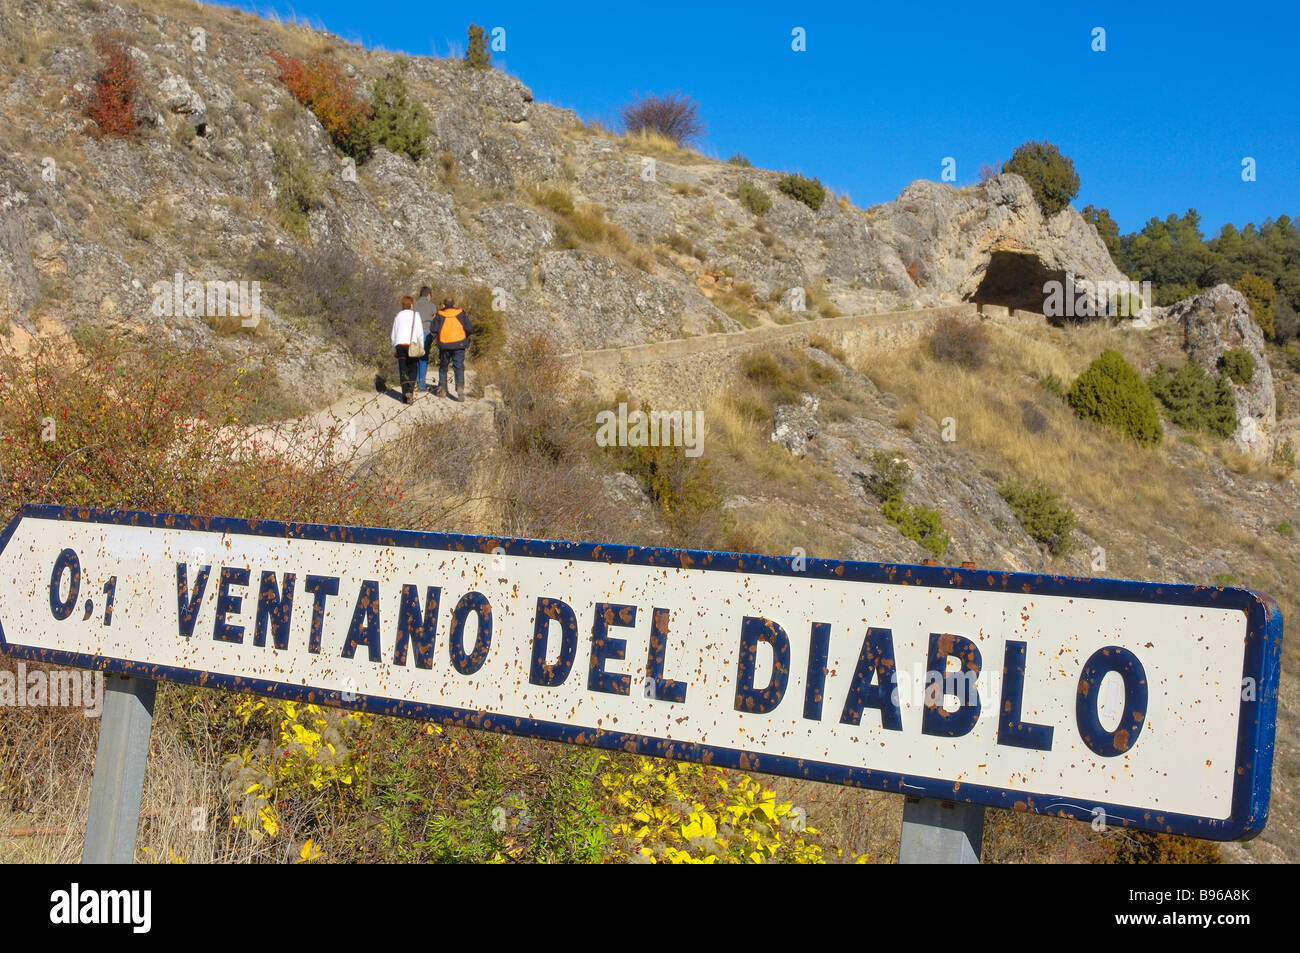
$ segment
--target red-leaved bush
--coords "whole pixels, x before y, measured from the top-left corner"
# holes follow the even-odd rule
[[[123,45],[105,34],[99,34],[95,42],[102,65],[95,77],[86,112],[102,134],[120,137],[136,136],[139,127],[135,99],[137,80],[134,63]]]
[[[374,146],[370,123],[373,107],[358,91],[357,83],[346,75],[339,63],[315,53],[307,61],[271,49],[268,54],[279,67],[279,79],[299,102],[314,113],[339,149],[359,162],[368,157]]]

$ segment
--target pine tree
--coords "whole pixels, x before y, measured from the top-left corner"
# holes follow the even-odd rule
[[[484,28],[471,24],[469,28],[469,42],[465,57],[466,65],[471,68],[480,69],[490,68],[490,54],[487,48]]]
[[[410,96],[402,71],[405,67],[405,61],[398,59],[389,70],[372,84],[371,99],[373,109],[372,128],[375,141],[393,153],[405,153],[414,161],[419,161],[427,152],[427,138],[430,132],[428,118],[422,105]]]

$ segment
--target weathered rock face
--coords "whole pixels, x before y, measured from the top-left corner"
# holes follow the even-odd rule
[[[1042,312],[1045,295],[1042,286],[1045,280],[1064,281],[1067,274],[1093,282],[1126,282],[1096,232],[1072,207],[1045,219],[1027,183],[1019,175],[1002,174],[982,184],[962,189],[927,181],[914,182],[894,201],[867,211],[871,232],[898,253],[904,275],[913,274],[941,298],[981,301]],[[890,268],[890,283],[900,285],[897,268]]]
[[[806,393],[801,396],[801,403],[797,405],[780,405],[775,409],[774,426],[770,436],[771,441],[778,443],[796,457],[803,457],[808,451],[809,443],[816,437],[819,427],[816,415],[819,405],[819,399],[814,395]]]
[[[1189,358],[1198,361],[1208,372],[1217,373],[1219,362],[1226,350],[1237,348],[1245,349],[1255,360],[1255,375],[1247,385],[1232,383],[1236,399],[1238,426],[1232,438],[1239,448],[1260,459],[1267,459],[1271,456],[1276,428],[1276,399],[1272,373],[1265,350],[1263,333],[1252,317],[1248,303],[1243,295],[1225,283],[1158,311],[1159,320],[1179,323],[1183,330],[1184,349]]]
[[[37,298],[39,290],[37,273],[34,267],[31,250],[21,222],[15,217],[10,217],[7,207],[0,222],[0,316],[17,322],[30,333],[32,329],[27,320],[28,311]]]

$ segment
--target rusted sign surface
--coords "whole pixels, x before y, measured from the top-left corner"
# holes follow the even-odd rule
[[[846,784],[1218,839],[1250,836],[1262,828],[1267,814],[1282,623],[1273,600],[1251,591],[908,566],[810,560],[51,507],[29,507],[0,537],[0,641],[15,656],[134,674]]]

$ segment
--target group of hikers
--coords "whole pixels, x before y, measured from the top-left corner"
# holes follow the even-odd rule
[[[455,401],[464,400],[464,355],[473,330],[469,317],[464,310],[457,308],[453,297],[444,298],[442,309],[435,309],[432,292],[429,286],[423,286],[415,300],[405,295],[401,300],[401,309],[394,319],[391,338],[397,362],[403,402],[411,405],[416,392],[427,392],[426,376],[432,348],[436,345],[438,354],[439,380],[432,394],[445,396]],[[448,390],[448,364],[454,368],[455,395]]]

